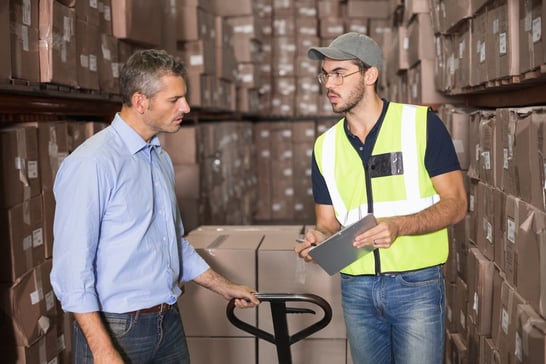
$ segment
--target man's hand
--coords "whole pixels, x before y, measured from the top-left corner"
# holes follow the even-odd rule
[[[398,236],[398,226],[394,218],[383,218],[378,220],[378,224],[372,228],[355,237],[353,244],[354,247],[361,248],[368,246],[376,248],[389,248]]]
[[[307,262],[314,261],[308,254],[310,249],[318,244],[323,241],[326,237],[324,234],[317,230],[309,230],[306,234],[304,239],[300,241],[294,246],[294,250],[298,255],[299,257],[303,259]]]

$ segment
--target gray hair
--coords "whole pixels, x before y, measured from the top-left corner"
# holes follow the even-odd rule
[[[137,51],[130,56],[127,61],[122,67],[120,71],[119,83],[121,99],[122,103],[128,106],[132,106],[131,98],[134,93],[139,92],[149,98],[153,97],[161,88],[161,84],[160,80],[162,76],[170,74],[186,79],[187,71],[183,62],[177,57],[170,55],[165,50],[148,49]]]

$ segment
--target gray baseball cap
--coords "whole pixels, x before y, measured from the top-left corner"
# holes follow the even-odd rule
[[[335,38],[328,47],[313,47],[308,50],[308,57],[313,60],[323,60],[324,58],[328,58],[336,60],[343,60],[358,59],[370,66],[374,66],[380,70],[382,67],[382,51],[378,44],[371,38],[366,35],[354,32],[350,32],[341,35]]]

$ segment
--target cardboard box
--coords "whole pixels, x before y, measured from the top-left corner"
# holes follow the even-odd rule
[[[10,319],[2,322],[3,327],[0,333],[3,342],[15,338],[16,345],[29,347],[45,335],[52,327],[52,323],[57,315],[56,306],[52,289],[49,280],[49,272],[51,269],[51,263],[46,261],[23,275],[12,286],[2,286],[0,290],[2,295],[1,308],[4,315]]]
[[[430,15],[429,2],[426,0],[405,0],[402,5],[404,6],[404,20],[405,24],[409,24],[411,20],[412,21],[414,16],[425,13]],[[391,9],[393,12],[396,8],[394,4],[391,4]]]
[[[77,82],[79,87],[84,89],[95,90],[99,89],[98,59],[99,53],[99,30],[98,26],[92,25],[80,19],[76,19],[76,52],[77,74]]]
[[[324,39],[328,39],[332,40],[336,37],[344,33],[344,24],[342,18],[337,18],[329,17],[327,18],[321,18],[319,21],[319,35],[323,40],[326,45],[330,43],[329,41],[324,41]]]
[[[492,310],[491,312],[493,293],[494,263],[486,257],[476,248],[469,249],[468,262],[468,292],[469,296],[467,312],[475,325],[475,330],[477,335],[491,336]]]
[[[215,16],[212,14],[201,8],[197,4],[191,5],[185,5],[184,2],[177,2],[177,6],[176,10],[181,18],[177,23],[176,34],[177,41],[194,41],[206,39],[207,40],[215,39]]]
[[[495,144],[497,140],[496,136],[497,128],[496,115],[494,111],[484,110],[479,110],[479,117],[479,177],[481,181],[491,186],[498,186],[496,179],[496,156],[497,148]]]
[[[243,16],[249,15],[253,15],[256,11],[255,6],[256,8],[255,2],[251,0],[237,0],[229,2],[221,0],[211,0],[213,10],[214,14],[224,17]]]
[[[487,67],[489,74],[489,78],[493,80],[502,79],[519,74],[519,65],[520,61],[519,52],[519,6],[518,2],[505,0],[497,0],[490,5],[487,9],[487,30],[486,53],[490,57],[487,57]]]
[[[496,178],[498,187],[507,194],[515,196],[519,196],[519,188],[517,178],[517,162],[514,156],[514,144],[516,140],[516,127],[518,118],[518,109],[502,108],[496,108],[496,147],[497,149],[495,159],[497,177]]]
[[[546,6],[542,0],[523,0],[519,2],[519,47],[520,73],[524,73],[532,71],[546,63],[545,55],[546,49],[545,42],[543,34],[546,34],[546,22],[542,20],[546,19]]]
[[[426,59],[434,60],[435,56],[434,40],[431,17],[429,13],[421,13],[415,14],[412,20],[407,27],[408,45],[407,51],[409,68],[413,66],[421,60]]]
[[[112,0],[99,0],[98,5],[99,17],[100,33],[102,34],[113,35],[112,18],[112,8],[111,4]]]
[[[192,231],[187,235],[187,239],[214,270],[225,277],[234,282],[256,288],[257,271],[256,252],[263,238],[263,232],[259,231],[242,232],[236,231],[219,232]],[[185,285],[185,292],[178,301],[187,336],[229,337],[246,337],[250,336],[234,326],[229,322],[225,313],[227,302],[224,298],[198,285],[193,283]],[[251,325],[256,326],[256,310],[250,309],[238,312],[238,317]]]
[[[75,6],[76,13],[76,17],[86,23],[94,27],[99,27],[101,18],[99,8],[100,6],[104,12],[104,0],[98,1],[99,0],[79,1],[74,1],[75,4],[72,5],[73,8]],[[109,7],[109,1],[107,5]],[[66,4],[64,5],[71,6]]]
[[[409,95],[409,103],[425,105],[433,105],[456,102],[456,98],[447,96],[445,96],[435,88],[434,73],[434,60],[428,59],[419,60],[421,61],[407,71]]]
[[[470,136],[470,118],[469,111],[461,108],[454,108],[451,114],[451,121],[449,131],[451,135],[461,168],[462,170],[466,170],[469,168]]]
[[[546,222],[546,216],[544,212],[534,208],[526,203],[519,202],[519,217],[516,223],[517,232],[516,247],[517,251],[516,260],[516,290],[533,309],[543,315],[546,313],[546,307],[544,307],[546,296],[546,264],[544,260],[545,252],[546,248],[545,243],[546,239],[544,229]]]
[[[256,339],[248,337],[186,337],[187,342],[192,364],[207,364],[214,363],[237,364],[243,363],[256,364],[257,348]]]
[[[496,344],[498,341],[499,330],[501,323],[501,294],[503,282],[505,281],[505,275],[502,269],[495,265],[495,268],[493,274],[493,290],[491,310],[491,336],[493,343],[492,345],[497,348]]]
[[[328,326],[312,335],[308,338],[323,339],[345,339],[346,335],[341,304],[340,279],[339,275],[330,276],[317,265],[306,263],[296,255],[293,249],[296,244],[296,239],[300,236],[299,231],[284,231],[280,232],[268,232],[258,250],[258,290],[263,293],[310,293],[320,296],[328,302],[332,309],[332,320]],[[314,309],[319,315],[292,315],[287,318],[289,327],[293,330],[298,331],[310,325],[320,319],[321,309],[315,305],[302,302],[292,302],[289,307],[304,307]],[[272,332],[273,328],[270,309],[266,304],[258,306],[259,327],[263,330]],[[284,268],[279,270],[280,265]]]
[[[536,313],[530,305],[518,305],[517,313],[518,317],[516,337],[516,345],[514,354],[515,358],[514,363],[542,363],[546,362],[546,322],[540,315]]]
[[[498,333],[495,335],[497,339],[495,343],[500,355],[501,363],[505,363],[514,362],[514,353],[516,349],[516,334],[518,322],[518,315],[517,311],[518,305],[525,303],[522,297],[505,281],[503,281],[501,289],[501,301],[500,314],[496,317],[499,321],[498,329]]]
[[[39,195],[41,187],[40,177],[37,132],[36,128],[27,126],[14,125],[7,128],[0,129],[2,168],[0,174],[0,185],[2,186],[0,198],[0,208],[9,208],[28,200],[32,197]]]
[[[0,55],[0,81],[8,80],[12,77],[11,62],[11,54],[12,50],[10,28],[11,28],[10,19],[10,1],[5,1],[0,4],[0,44],[11,45],[8,47],[4,47],[3,51]]]
[[[468,297],[468,285],[459,277],[456,283],[456,297],[453,303],[453,318],[455,323],[455,327],[454,332],[465,333],[467,329],[467,321]]]
[[[440,23],[444,26],[440,30],[441,33],[448,33],[452,31],[463,21],[471,17],[474,13],[472,7],[472,0],[444,0],[443,3],[442,9],[440,14],[445,18]]]
[[[474,42],[472,29],[473,19],[467,19],[462,21],[458,29],[455,43],[456,51],[456,58],[455,62],[458,62],[458,68],[455,74],[455,88],[460,89],[472,86],[471,80],[474,80],[476,69],[476,65],[472,63],[473,59],[471,55],[474,50]]]
[[[141,44],[146,47],[158,47],[161,43],[161,26],[163,11],[157,3],[144,0],[117,0],[111,2],[113,35],[119,39],[126,39],[136,43]]]
[[[294,363],[333,364],[331,363],[345,363],[347,355],[347,340],[343,339],[305,339],[290,346],[291,354],[291,358]],[[263,364],[276,364],[280,362],[278,356],[275,345],[260,339],[258,342],[258,363]]]
[[[104,34],[100,34],[100,50],[98,60],[99,84],[100,90],[106,93],[117,94],[119,93],[119,76],[120,64],[118,54],[118,42],[116,38],[110,35]]]
[[[3,358],[8,362],[16,364],[33,363],[54,363],[59,361],[59,352],[57,343],[58,337],[58,333],[56,328],[52,327],[47,333],[36,342],[29,347],[23,346],[17,346],[0,348],[3,354]],[[4,345],[7,343],[2,343],[0,346]]]
[[[347,12],[348,16],[365,16],[370,18],[383,19],[388,19],[391,13],[390,5],[388,1],[359,0],[358,0],[347,0]]]
[[[42,121],[42,122],[25,123],[24,125],[36,128],[38,136],[38,150],[41,187],[41,191],[52,191],[56,174],[62,162],[68,154],[68,140],[67,123],[63,121],[49,122]]]
[[[45,258],[42,223],[42,205],[41,196],[36,196],[27,201],[8,209],[1,209],[0,212],[1,237],[3,242],[1,250],[2,263],[0,273],[0,282],[5,282],[9,283],[14,282],[20,277],[42,262]]]
[[[56,0],[40,0],[40,11],[39,24],[40,34],[39,38],[40,58],[40,82],[53,83],[77,88],[76,36],[75,38],[76,22],[75,9],[64,6]]]
[[[175,164],[191,164],[199,162],[197,154],[197,138],[198,128],[195,126],[182,126],[178,132],[174,133],[163,133],[159,134],[159,137],[162,148],[168,153],[174,165]]]
[[[56,204],[54,195],[52,191],[43,190],[41,195],[42,201],[42,221],[44,248],[44,255],[46,259],[52,257],[53,249],[53,233],[54,217]]]
[[[33,82],[40,82],[40,66],[39,43],[39,0],[14,0],[9,1],[10,21],[11,66],[13,78],[21,79]]]
[[[519,186],[519,196],[525,201],[540,209],[546,209],[546,204],[545,195],[546,179],[543,172],[546,160],[546,144],[542,142],[546,134],[546,108],[538,107],[530,109],[519,109],[523,112],[516,124],[516,137],[514,147],[515,164],[517,169],[517,182]]]
[[[451,363],[452,364],[463,364],[468,362],[468,348],[466,342],[464,333],[455,333],[451,335],[451,352],[446,353]]]
[[[193,164],[178,164],[174,165],[175,177],[175,190],[177,198],[189,198],[198,199],[200,196],[200,165],[195,163]]]

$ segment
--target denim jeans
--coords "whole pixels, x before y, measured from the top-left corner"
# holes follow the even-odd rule
[[[378,275],[374,276],[357,276],[341,275],[342,303],[352,358],[355,364],[389,364],[393,363],[414,364],[443,364],[445,329],[445,285],[441,265],[429,268],[410,272]]]
[[[190,364],[190,359],[179,311],[176,305],[163,313],[145,313],[127,314],[103,313],[103,320],[121,354],[124,359],[125,363],[138,364],[150,363],[173,364]],[[93,357],[86,340],[76,321],[74,321],[73,350],[73,363],[80,364],[88,364],[93,363]]]

